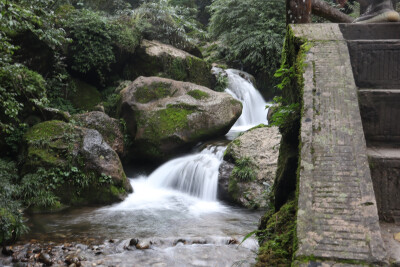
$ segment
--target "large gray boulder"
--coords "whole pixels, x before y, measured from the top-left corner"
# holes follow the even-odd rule
[[[211,65],[205,61],[184,51],[167,44],[164,44],[158,41],[143,40],[140,46],[135,53],[136,53],[134,60],[126,65],[123,71],[123,77],[128,80],[132,80],[140,76],[159,76],[181,81],[185,81],[190,82],[211,88],[215,86],[216,81],[214,76],[211,73]]]
[[[128,132],[132,137],[134,153],[137,157],[162,160],[169,158],[187,145],[226,134],[241,114],[242,104],[227,93],[220,93],[192,83],[182,82],[156,77],[140,77],[120,92],[121,100],[119,108],[121,117],[125,120]]]
[[[117,154],[105,141],[100,133],[96,130],[77,126],[60,121],[47,121],[38,124],[29,129],[24,136],[25,147],[24,158],[24,163],[22,169],[22,175],[33,173],[41,168],[47,171],[58,172],[63,174],[58,176],[57,181],[52,180],[48,180],[51,176],[42,175],[42,184],[49,183],[53,194],[60,199],[61,204],[68,205],[76,205],[102,203],[112,203],[121,200],[126,196],[128,192],[132,192],[132,188],[124,172],[119,158]]]
[[[223,162],[220,167],[218,194],[220,198],[237,203],[248,208],[263,208],[267,207],[268,203],[267,197],[273,185],[276,173],[281,136],[277,127],[262,127],[249,130],[237,138],[229,144],[225,153]]]
[[[121,130],[119,121],[116,119],[110,117],[103,112],[98,111],[95,111],[76,115],[73,117],[76,122],[83,127],[97,130],[101,135],[110,147],[120,155],[123,155],[124,149],[124,145],[123,134]]]

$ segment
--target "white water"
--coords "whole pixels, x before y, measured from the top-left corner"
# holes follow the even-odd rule
[[[225,91],[230,94],[236,99],[242,102],[243,106],[242,114],[233,126],[231,131],[240,132],[247,130],[253,127],[262,123],[267,124],[267,119],[268,109],[266,108],[267,104],[258,90],[254,86],[252,83],[239,75],[240,71],[232,69],[228,69],[224,71],[228,74],[228,87]]]
[[[235,262],[245,266],[249,266],[254,263],[255,254],[251,251],[257,248],[256,239],[250,238],[240,246],[227,245],[228,241],[233,238],[240,241],[245,235],[256,228],[260,213],[225,205],[216,199],[218,183],[218,169],[221,163],[225,146],[207,146],[202,152],[171,160],[158,168],[148,176],[142,175],[130,180],[134,191],[121,203],[100,209],[78,210],[63,214],[54,214],[44,215],[37,219],[38,228],[35,232],[49,239],[56,239],[59,234],[74,239],[78,237],[116,238],[125,239],[135,237],[141,239],[156,239],[154,244],[148,252],[137,251],[116,253],[110,256],[109,263],[114,266],[116,262],[122,266],[232,266]],[[261,123],[267,123],[266,117],[265,102],[251,83],[241,77],[233,70],[227,70],[229,78],[229,87],[226,91],[242,102],[244,107],[242,115],[229,133],[245,130]],[[174,244],[174,239],[183,238],[187,240],[205,240],[204,245],[195,244],[184,246]]]

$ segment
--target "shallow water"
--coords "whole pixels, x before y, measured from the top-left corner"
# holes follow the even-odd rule
[[[101,261],[96,265],[141,266],[248,266],[254,263],[258,246],[253,237],[238,245],[245,235],[256,229],[262,211],[251,211],[230,205],[217,200],[218,169],[222,159],[226,141],[220,141],[200,145],[196,148],[199,152],[174,159],[164,164],[148,175],[133,174],[130,181],[134,190],[122,203],[103,207],[75,208],[53,214],[44,214],[31,216],[28,224],[31,229],[30,234],[23,237],[21,244],[26,243],[33,239],[41,243],[52,242],[59,244],[74,242],[86,244],[99,244],[102,248],[102,253],[98,255],[89,249],[81,251],[85,256],[87,265]],[[232,70],[228,70],[229,86],[226,91],[244,103],[244,110],[242,115],[225,138],[231,140],[241,132],[261,123],[267,124],[265,102],[251,83],[242,78]],[[150,245],[150,250],[130,249],[129,241],[133,238]]]

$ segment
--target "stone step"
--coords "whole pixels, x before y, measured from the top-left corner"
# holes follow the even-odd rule
[[[384,23],[362,24],[349,24],[339,24],[339,26],[344,38],[347,40],[381,40],[396,39],[400,39],[400,33],[399,31],[400,23]]]
[[[348,45],[355,82],[358,87],[383,88],[390,88],[388,89],[400,88],[400,40],[354,40],[352,41],[348,41]]]
[[[385,143],[389,144],[393,147],[400,147],[400,125],[399,121],[400,115],[400,89],[363,89],[358,90],[359,96],[359,103],[365,137],[367,141],[367,146],[373,146],[377,143]]]
[[[380,220],[388,221],[390,222],[399,221],[400,217],[400,148],[376,147],[369,147],[367,151],[374,188]]]

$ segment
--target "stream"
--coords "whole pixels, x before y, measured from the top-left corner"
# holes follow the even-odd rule
[[[255,262],[258,245],[253,237],[240,244],[245,235],[256,229],[263,211],[251,211],[222,202],[217,199],[218,169],[228,142],[241,132],[261,123],[266,123],[267,112],[265,108],[266,104],[261,95],[247,79],[243,78],[239,71],[228,69],[229,86],[225,91],[243,103],[243,113],[223,140],[212,142],[196,146],[191,154],[168,161],[151,172],[134,171],[128,174],[134,192],[120,203],[104,207],[75,208],[58,213],[33,215],[28,222],[31,232],[22,238],[19,244],[36,243],[49,243],[59,248],[61,254],[69,245],[73,243],[71,251],[80,252],[82,266],[249,266]],[[13,266],[11,261],[0,258],[0,264]],[[133,245],[138,242],[143,249],[137,249]]]

